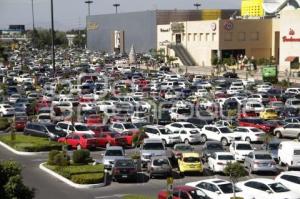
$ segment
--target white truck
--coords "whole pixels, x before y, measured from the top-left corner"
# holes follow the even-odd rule
[[[299,142],[291,141],[282,141],[279,146],[278,155],[279,163],[282,165],[286,165],[288,169],[293,168],[300,168],[300,144]]]

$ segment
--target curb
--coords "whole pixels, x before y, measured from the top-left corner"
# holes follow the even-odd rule
[[[0,145],[13,153],[17,155],[24,156],[30,156],[42,154],[47,153],[49,152],[26,152],[18,151],[14,149],[10,146],[1,141],[0,140]]]
[[[75,183],[68,179],[47,168],[43,165],[47,163],[41,163],[39,166],[40,169],[56,178],[61,181],[72,187],[80,189],[86,189],[97,188],[106,186],[106,173],[104,173],[104,181],[103,183],[95,184],[88,184],[84,185]]]

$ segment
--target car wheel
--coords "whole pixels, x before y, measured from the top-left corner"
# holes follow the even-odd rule
[[[228,144],[228,140],[226,138],[222,138],[221,141],[221,142],[223,146],[227,146]]]
[[[245,140],[246,141],[250,143],[251,143],[251,139],[248,137],[246,137]]]
[[[202,143],[204,143],[208,140],[207,139],[206,135],[202,135],[201,138]]]
[[[76,147],[77,150],[81,150],[81,148],[82,148],[80,144],[79,143]]]
[[[185,139],[184,142],[185,144],[189,144],[189,140],[187,139]]]
[[[277,138],[281,138],[282,137],[281,132],[277,131],[276,133],[275,131],[275,134]]]

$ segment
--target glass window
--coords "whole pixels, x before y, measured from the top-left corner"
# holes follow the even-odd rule
[[[228,184],[224,184],[218,185],[222,192],[226,194],[233,193],[233,188],[231,183],[226,183]],[[234,187],[236,192],[241,192],[241,189],[237,188],[239,187]]]
[[[291,191],[285,187],[285,186],[280,183],[272,183],[274,184],[269,184],[270,187],[274,192],[279,193]]]
[[[282,175],[281,178],[282,179],[295,183],[300,185],[300,177],[296,176],[288,175]]]
[[[245,41],[246,39],[246,33],[244,32],[240,32],[238,35],[238,40],[241,41]]]

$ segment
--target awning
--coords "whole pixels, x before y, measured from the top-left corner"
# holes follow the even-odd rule
[[[292,62],[297,58],[299,57],[293,56],[288,56],[285,60],[285,61]]]

